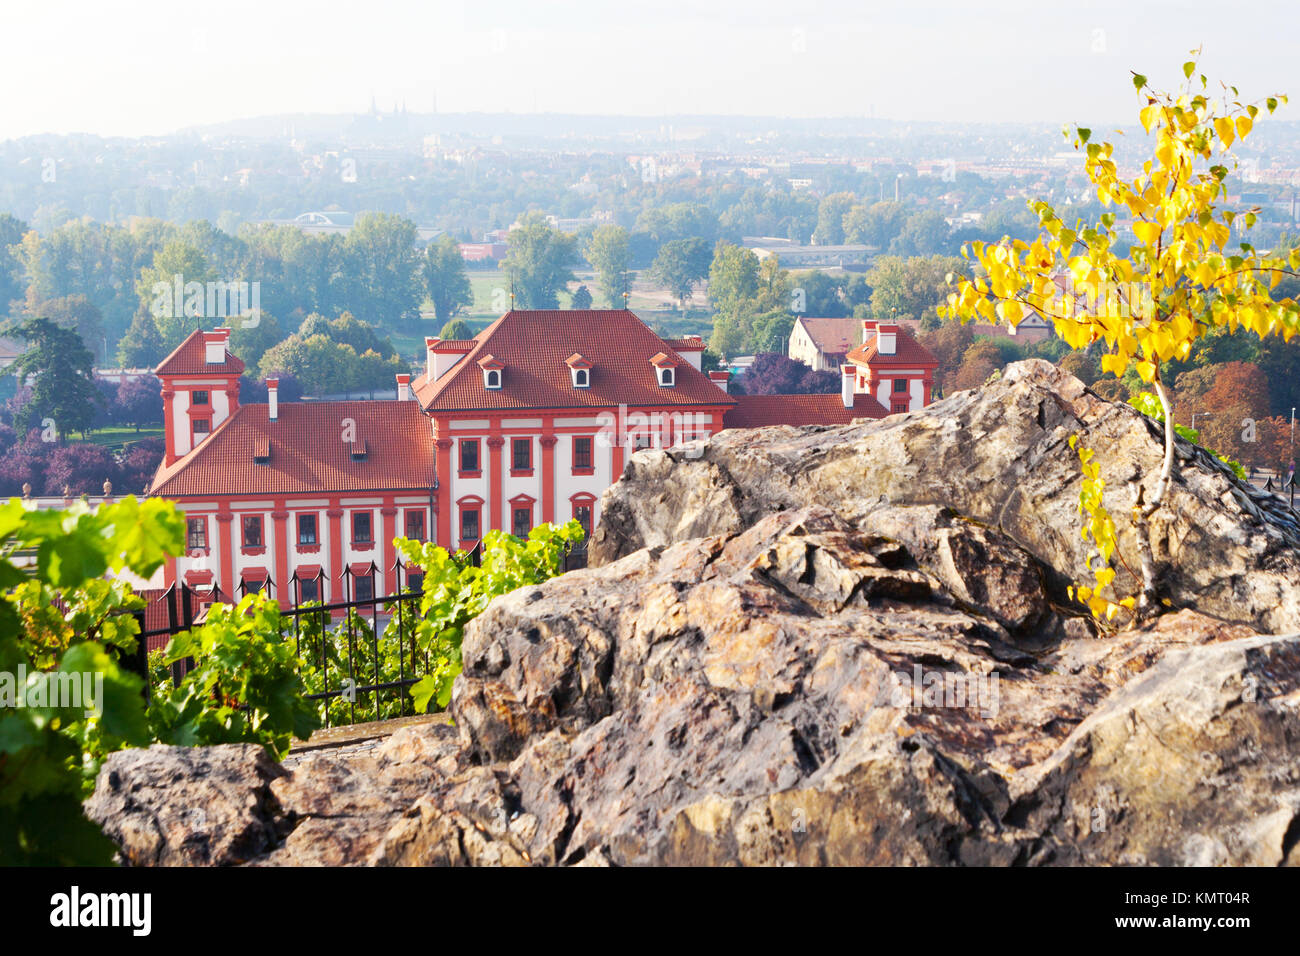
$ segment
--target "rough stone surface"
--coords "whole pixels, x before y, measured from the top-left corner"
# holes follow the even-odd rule
[[[156,823],[162,806],[206,803],[218,776],[233,834],[202,843],[211,863],[414,865],[859,864],[1300,864],[1300,635],[1289,633],[1297,619],[1295,524],[1190,449],[1162,535],[1165,587],[1183,607],[1142,628],[1101,636],[1063,593],[1083,565],[1076,510],[1077,464],[1065,441],[1076,430],[1101,458],[1147,462],[1159,445],[1136,413],[1106,404],[1042,363],[1021,363],[990,388],[953,397],[921,413],[839,428],[723,433],[695,460],[641,452],[606,498],[592,567],[498,598],[467,630],[450,712],[456,724],[408,726],[368,752],[304,755],[290,773],[263,766],[246,748],[210,748],[185,766],[170,747],[111,757],[91,805],[134,863],[183,861],[193,834]],[[1127,492],[1116,463],[1109,480],[1119,514]]]
[[[160,745],[110,754],[97,778],[95,792],[84,806],[88,817],[102,825],[107,835],[119,845],[122,862],[132,865],[227,865],[241,863],[262,854],[277,843],[276,818],[269,785],[286,774],[260,746],[244,744],[204,748],[177,747]]]
[[[1079,463],[1067,440],[1078,432],[1082,446],[1095,448],[1120,539],[1119,589],[1131,594],[1138,589],[1127,569],[1139,567],[1130,514],[1139,486],[1153,494],[1163,451],[1160,428],[1128,406],[1103,401],[1070,374],[1038,359],[1009,365],[1001,379],[979,390],[958,393],[916,412],[846,426],[726,431],[710,439],[697,459],[680,450],[642,451],[630,458],[621,481],[606,491],[589,555],[593,564],[606,563],[645,547],[744,529],[771,512],[819,502],[859,527],[884,506],[937,505],[996,528],[1059,574],[1059,581],[1085,580],[1088,545],[1078,534]],[[1235,480],[1225,465],[1179,438],[1180,469],[1166,506],[1153,522],[1156,556],[1163,568],[1162,587],[1173,604],[1271,632],[1300,631],[1300,528],[1286,506],[1273,496]]]

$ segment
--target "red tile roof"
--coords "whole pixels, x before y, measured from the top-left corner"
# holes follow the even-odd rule
[[[731,405],[734,400],[673,350],[670,343],[661,338],[628,310],[518,310],[509,312],[478,334],[474,351],[432,384],[424,374],[412,384],[415,394],[425,408],[432,411],[637,406]],[[487,390],[476,361],[489,353],[504,363],[502,389]],[[566,360],[576,351],[592,363],[589,388],[574,388]],[[677,364],[674,387],[659,386],[651,357],[664,352]]]
[[[477,343],[472,339],[467,340],[439,340],[432,347],[434,351],[443,352],[462,353],[466,353],[472,350]]]
[[[828,356],[844,355],[854,348],[855,339],[862,320],[851,317],[836,318],[800,316],[796,321],[802,325],[818,351]]]
[[[735,395],[737,404],[724,414],[724,428],[740,428],[788,425],[846,424],[857,418],[883,418],[889,413],[875,398],[864,393],[855,395],[853,408],[846,408],[839,393],[827,394],[775,395]]]
[[[850,362],[866,363],[876,367],[887,366],[914,367],[937,366],[938,360],[933,353],[916,341],[906,329],[899,327],[896,336],[896,349],[894,354],[886,355],[877,352],[877,333],[873,330],[866,333],[863,344],[848,353],[847,358]]]
[[[154,373],[159,376],[172,375],[240,374],[245,370],[245,363],[227,350],[224,363],[218,364],[208,364],[205,359],[206,351],[202,330],[195,329],[157,368]]]
[[[663,339],[664,343],[674,350],[679,352],[686,351],[704,351],[706,348],[706,344],[701,337],[686,337],[684,338],[667,338]]]
[[[430,488],[435,476],[435,450],[428,423],[416,402],[386,401],[279,403],[277,421],[269,421],[267,404],[243,405],[196,449],[170,466],[159,467],[150,493],[170,497],[225,495],[275,495]],[[363,460],[352,460],[353,446],[342,439],[345,418],[355,421],[357,445],[368,449]],[[252,457],[269,443],[269,463],[255,464]]]

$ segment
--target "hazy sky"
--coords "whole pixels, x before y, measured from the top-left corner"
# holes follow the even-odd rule
[[[0,0],[1,139],[43,132],[133,135],[165,133],[188,126],[275,113],[364,111],[374,96],[383,109],[403,99],[411,111],[464,111],[563,112],[629,114],[711,113],[796,116],[869,116],[921,120],[947,119],[1118,122],[1134,113],[1131,68],[1174,85],[1188,50],[1205,43],[1205,72],[1235,84],[1252,99],[1276,92],[1300,93],[1296,55],[1300,9],[1291,2],[1051,2],[927,0],[883,3],[794,0],[618,2],[614,0],[230,0],[200,4],[181,0],[136,0],[127,3]],[[1283,118],[1300,120],[1300,94]]]

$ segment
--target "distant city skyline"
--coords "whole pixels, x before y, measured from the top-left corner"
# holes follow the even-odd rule
[[[128,14],[105,5],[64,0],[7,0],[0,10],[0,31],[9,41],[0,69],[7,102],[0,118],[0,140],[45,133],[139,136],[268,115],[304,113],[349,114],[403,103],[412,112],[564,113],[614,115],[736,115],[805,118],[845,116],[917,121],[1130,123],[1136,106],[1128,71],[1138,69],[1166,88],[1178,84],[1189,49],[1205,43],[1203,70],[1211,80],[1233,82],[1251,100],[1281,92],[1300,95],[1291,48],[1300,13],[1282,3],[1254,4],[1250,16],[1225,16],[1222,4],[1160,0],[1135,6],[1112,0],[1057,6],[1018,0],[973,4],[939,0],[902,5],[811,0],[798,4],[768,0],[728,5],[668,0],[628,8],[589,0],[472,2],[468,0],[325,2],[231,0],[216,7],[141,0]],[[1300,120],[1300,100],[1278,118]]]

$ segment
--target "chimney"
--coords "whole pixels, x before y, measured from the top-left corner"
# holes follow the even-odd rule
[[[841,396],[844,407],[849,408],[854,406],[856,387],[856,367],[851,364],[842,364],[841,369]]]
[[[229,327],[221,327],[209,332],[203,332],[202,335],[205,347],[205,365],[224,364],[231,330]]]
[[[409,385],[411,376],[407,373],[400,373],[396,375],[396,393],[398,402],[405,402],[410,400],[410,390]]]
[[[712,370],[708,372],[709,379],[720,388],[724,393],[728,391],[728,383],[732,373],[728,370]]]
[[[877,353],[883,355],[894,355],[897,351],[898,324],[880,324],[877,328]]]
[[[438,337],[425,337],[426,351],[426,382],[431,383],[436,380],[436,362],[434,348],[440,340]]]
[[[278,377],[268,377],[266,381],[268,393],[268,419],[273,422],[278,420]]]

